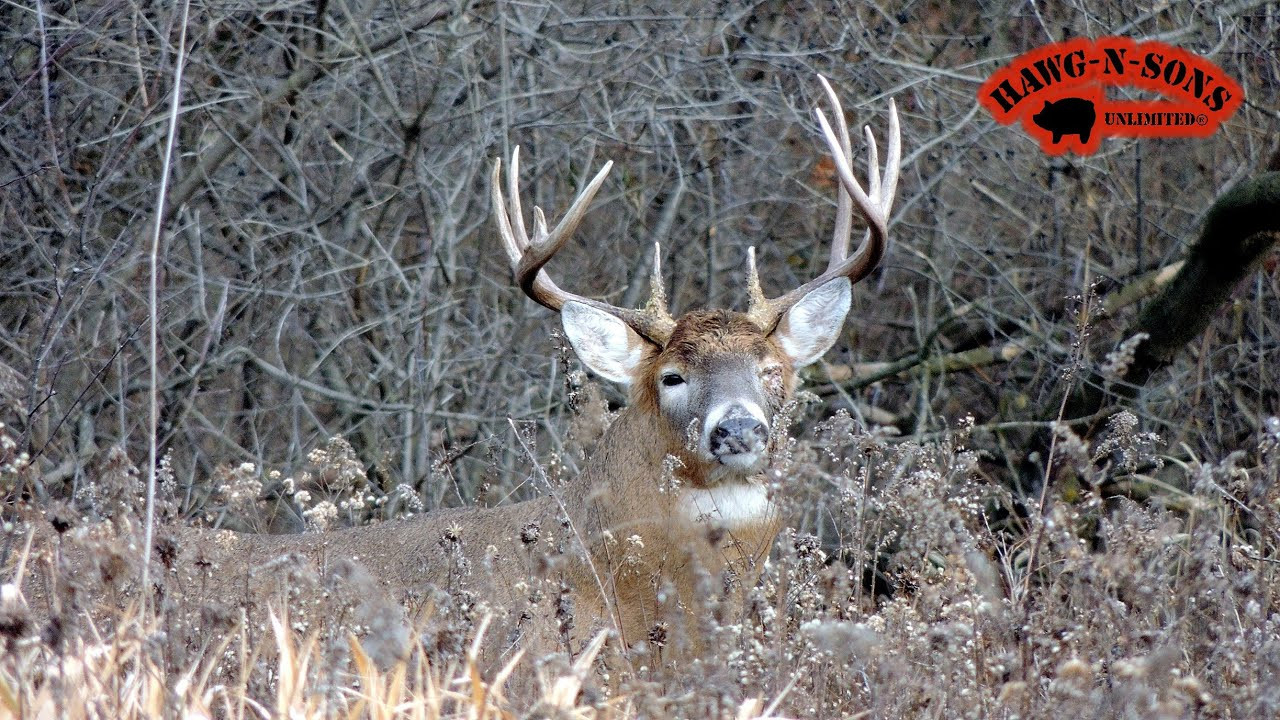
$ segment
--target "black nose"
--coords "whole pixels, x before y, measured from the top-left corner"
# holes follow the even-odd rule
[[[710,437],[710,449],[716,455],[735,454],[760,451],[767,437],[767,429],[763,423],[751,416],[739,416],[725,419],[718,423]]]

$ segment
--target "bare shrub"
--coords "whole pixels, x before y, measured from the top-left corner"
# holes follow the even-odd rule
[[[1118,332],[1133,310],[1098,313],[1112,293],[1180,257],[1212,199],[1276,153],[1280,20],[1271,4],[984,3],[727,2],[683,7],[632,3],[193,3],[171,205],[154,207],[178,30],[172,3],[69,1],[0,8],[5,91],[0,96],[0,563],[0,694],[6,714],[139,717],[151,711],[223,717],[345,714],[375,708],[450,717],[487,710],[606,716],[1267,717],[1279,714],[1280,381],[1274,372],[1280,279],[1269,257],[1202,338],[1101,434],[1059,418],[1052,458],[1029,453],[1028,435],[1047,428],[1047,401],[1094,364],[1118,377],[1134,349]],[[816,72],[840,89],[856,127],[896,97],[908,148],[889,257],[876,282],[859,286],[848,332],[814,381],[768,479],[791,527],[741,606],[708,601],[708,615],[686,622],[676,606],[632,649],[606,638],[582,656],[522,657],[505,676],[470,653],[484,636],[484,602],[460,582],[485,568],[450,566],[460,584],[424,592],[410,609],[380,606],[357,567],[337,578],[303,577],[285,557],[261,569],[285,585],[255,620],[223,606],[137,605],[138,459],[145,457],[145,239],[157,215],[164,220],[160,305],[161,515],[221,527],[275,531],[326,530],[459,505],[526,499],[576,473],[622,396],[591,382],[550,338],[554,319],[512,289],[488,217],[488,163],[523,145],[532,201],[557,208],[608,158],[619,163],[573,245],[555,263],[588,295],[630,279],[617,304],[642,298],[649,259],[632,249],[660,240],[674,308],[740,305],[745,249],[755,244],[766,284],[781,287],[812,275],[835,184],[815,144]],[[1210,58],[1244,86],[1247,102],[1215,137],[1195,140],[1110,139],[1090,158],[1048,158],[1019,131],[997,126],[975,106],[976,86],[1007,58],[1053,40],[1110,33],[1162,38]],[[571,596],[534,577],[527,597],[573,623]],[[524,527],[531,562],[553,555],[560,527]],[[41,513],[60,544],[27,550],[27,519]],[[986,349],[992,362],[960,370],[936,358]],[[729,576],[703,578],[706,598],[728,597]],[[678,647],[699,649],[690,666],[666,667]],[[335,594],[333,605],[305,605],[301,589]],[[156,543],[156,578],[168,573],[163,532]],[[53,593],[32,587],[35,572],[47,572]],[[452,558],[447,537],[430,557]],[[389,650],[408,636],[409,658]],[[62,542],[87,564],[69,565]]]

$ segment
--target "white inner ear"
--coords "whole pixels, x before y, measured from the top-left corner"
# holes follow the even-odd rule
[[[633,381],[633,373],[643,359],[646,341],[621,320],[610,314],[579,302],[566,302],[561,311],[562,325],[569,340],[581,361],[590,369],[605,379],[626,385]]]
[[[773,335],[797,368],[812,364],[828,351],[838,338],[851,304],[851,283],[848,278],[841,277],[828,281],[809,292],[798,302],[790,308],[774,330]]]

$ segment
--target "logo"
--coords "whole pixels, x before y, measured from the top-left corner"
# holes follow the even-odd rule
[[[1000,124],[1010,125],[1020,120],[1028,133],[1037,140],[1047,154],[1060,155],[1069,151],[1085,156],[1098,150],[1102,137],[1208,137],[1237,110],[1243,100],[1242,88],[1213,63],[1179,48],[1156,41],[1138,42],[1126,37],[1105,37],[1096,39],[1079,39],[1043,46],[1022,55],[992,75],[979,89],[978,100]],[[1104,91],[1108,86],[1128,86],[1158,94],[1162,100],[1108,100]]]

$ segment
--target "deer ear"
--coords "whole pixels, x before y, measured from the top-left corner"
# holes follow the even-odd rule
[[[831,280],[810,291],[787,311],[774,330],[772,334],[797,369],[813,363],[829,350],[838,338],[851,304],[851,283],[848,278],[840,277]]]
[[[560,312],[563,327],[580,360],[590,369],[605,379],[628,386],[633,381],[634,372],[644,358],[648,342],[625,323],[613,315],[582,303],[571,301],[564,304]]]

